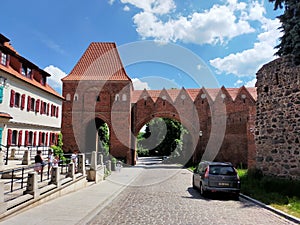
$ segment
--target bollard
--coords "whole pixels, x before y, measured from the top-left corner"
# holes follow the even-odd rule
[[[59,168],[59,167],[54,167],[52,168],[51,179],[51,183],[55,184],[57,187],[58,189],[61,185],[60,175]]]
[[[14,160],[15,159],[15,155],[16,149],[12,148],[14,149],[11,149],[11,154],[9,158],[10,160]]]
[[[85,162],[85,155],[83,154],[79,154],[78,157],[78,172],[83,174],[84,177],[86,175]]]
[[[0,170],[4,165],[4,152],[0,151]],[[0,150],[1,150],[1,149],[0,148]]]
[[[33,195],[34,199],[38,198],[40,194],[40,190],[38,188],[38,180],[37,182],[38,177],[36,172],[30,172],[29,174],[28,172],[27,188],[25,192],[25,194],[29,194]]]
[[[4,199],[5,187],[5,181],[1,181],[0,179],[0,214],[1,214],[7,211],[7,204]]]
[[[68,166],[68,175],[67,176],[72,178],[74,181],[76,179],[75,174],[75,167],[74,163],[69,163]]]
[[[103,154],[100,154],[99,157],[99,163],[102,167],[103,163]]]
[[[22,165],[30,165],[31,162],[29,152],[30,151],[26,150],[25,149],[22,161]]]
[[[97,170],[97,155],[96,151],[93,151],[92,153],[91,160],[90,169],[93,170]]]

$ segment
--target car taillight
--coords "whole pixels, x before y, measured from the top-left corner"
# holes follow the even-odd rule
[[[206,169],[204,177],[207,178],[209,177],[209,167],[206,168],[208,169]]]

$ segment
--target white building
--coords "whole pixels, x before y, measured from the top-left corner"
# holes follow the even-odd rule
[[[48,149],[51,145],[56,144],[58,135],[61,127],[61,112],[63,97],[59,94],[47,84],[47,79],[50,75],[28,60],[18,54],[10,44],[8,39],[0,33],[0,143],[3,151],[14,149],[19,150],[30,149],[35,150],[38,148],[42,150]]]

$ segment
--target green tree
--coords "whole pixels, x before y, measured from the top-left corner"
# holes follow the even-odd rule
[[[109,129],[107,124],[106,123],[102,123],[98,129],[98,132],[100,147],[102,151],[103,149],[106,156],[109,155]]]
[[[300,64],[300,0],[270,0],[268,1],[274,3],[274,10],[284,7],[284,13],[278,17],[281,23],[282,24],[280,28],[283,35],[280,39],[280,44],[274,47],[278,49],[275,55],[282,56],[288,55],[290,54],[295,56],[295,64],[298,65]]]
[[[183,149],[183,145],[182,138],[183,140],[183,135],[187,133],[187,130],[182,126],[180,122],[171,119],[165,118],[155,118],[146,124],[145,132],[138,135],[138,142],[137,146],[141,153],[149,153],[149,155],[163,155],[168,156],[172,154],[172,157],[181,157]],[[153,143],[159,143],[158,145],[153,147]],[[146,139],[151,138],[151,143]]]
[[[64,162],[66,161],[66,158],[64,156],[63,147],[63,143],[62,139],[63,137],[62,133],[59,133],[58,138],[57,145],[52,145],[51,148],[53,151],[53,155],[56,156],[58,155],[60,160]]]

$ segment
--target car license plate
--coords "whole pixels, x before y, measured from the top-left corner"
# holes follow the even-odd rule
[[[221,183],[218,183],[219,186],[229,186],[229,183],[219,182]]]

